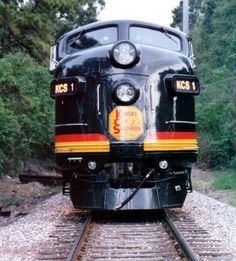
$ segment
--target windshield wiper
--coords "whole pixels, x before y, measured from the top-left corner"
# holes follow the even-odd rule
[[[160,28],[161,30],[160,31],[165,34],[166,38],[167,37],[177,44],[179,43],[171,36],[171,35],[167,30],[162,27]]]
[[[82,38],[85,34],[86,33],[85,30],[80,31],[79,33],[72,41],[69,45],[73,48],[76,48],[77,47],[77,43],[76,42]]]

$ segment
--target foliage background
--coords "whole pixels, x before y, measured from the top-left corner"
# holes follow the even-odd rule
[[[0,0],[0,178],[4,175],[16,175],[21,172],[25,161],[30,158],[44,159],[52,157],[53,153],[54,113],[54,103],[49,94],[49,89],[51,78],[48,69],[49,54],[50,46],[54,44],[55,39],[67,31],[84,24],[95,21],[99,11],[104,5],[104,0],[31,0],[27,1],[19,0]]]
[[[199,123],[198,129],[199,133],[199,143],[200,147],[199,154],[199,164],[205,167],[214,168],[223,168],[228,167],[236,170],[236,75],[236,28],[235,24],[236,18],[236,0],[230,0],[224,1],[216,0],[190,0],[190,35],[193,40],[195,54],[197,58],[196,63],[197,67],[196,72],[200,80],[201,86],[201,93],[196,102],[197,119]],[[173,10],[173,21],[172,26],[182,28],[182,1],[179,6]]]

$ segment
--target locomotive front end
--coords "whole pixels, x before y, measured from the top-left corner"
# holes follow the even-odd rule
[[[136,21],[113,21],[111,22],[97,22],[72,31],[66,34],[59,39],[56,46],[52,48],[51,63],[51,68],[54,72],[55,79],[51,84],[51,96],[55,99],[56,109],[55,150],[57,163],[61,170],[64,182],[63,193],[69,193],[75,208],[108,210],[115,209],[157,209],[182,206],[188,191],[191,191],[191,169],[197,154],[196,125],[194,107],[194,95],[199,94],[199,83],[192,70],[193,63],[190,39],[181,33],[171,29]]]

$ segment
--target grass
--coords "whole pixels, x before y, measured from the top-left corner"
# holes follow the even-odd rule
[[[236,199],[233,199],[229,201],[229,204],[234,207],[236,208]]]
[[[230,206],[236,207],[236,170],[219,171],[215,171],[203,170],[197,168],[193,170],[192,175],[192,181],[193,189],[201,193],[227,204],[232,205]]]
[[[23,201],[23,199],[17,196],[10,196],[12,197],[5,198],[0,200],[0,204],[1,206],[7,208],[5,207],[14,206],[19,206]]]
[[[232,172],[216,172],[213,177],[213,181],[211,186],[213,189],[226,190],[236,190],[236,172],[230,171]]]

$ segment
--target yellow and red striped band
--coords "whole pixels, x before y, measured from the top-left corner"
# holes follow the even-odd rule
[[[101,134],[95,134],[68,134],[56,135],[55,140],[55,153],[101,153],[110,152],[110,143],[107,137]],[[187,151],[185,150],[195,151],[198,149],[197,142],[197,137],[196,132],[149,132],[146,137],[144,141],[144,151]]]
[[[110,150],[110,145],[109,141],[104,135],[100,134],[65,134],[61,135],[56,135],[55,140],[55,153],[81,153],[100,152],[109,152]]]
[[[197,140],[197,136],[196,132],[149,132],[146,137],[144,141],[144,151],[184,151],[188,150],[195,151],[198,149]]]

